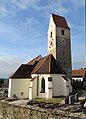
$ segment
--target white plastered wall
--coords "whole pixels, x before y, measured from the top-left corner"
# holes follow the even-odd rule
[[[50,15],[50,19],[48,31],[48,54],[50,50],[51,52],[51,50],[56,48],[56,26],[53,20],[52,15]],[[52,38],[54,41],[54,46],[51,48],[49,48],[49,42]],[[52,31],[52,37],[51,39],[50,34]]]
[[[56,75],[58,74],[51,74],[51,76],[53,80],[52,84],[53,88],[52,92],[53,96],[65,96],[69,95],[69,87],[66,85],[70,85],[66,83],[68,83],[62,76],[64,75],[60,74]],[[67,87],[66,88],[66,86],[67,86]]]
[[[36,97],[42,98],[46,98],[48,95],[48,77],[50,77],[50,74],[41,74],[37,75],[38,77],[38,86],[37,85],[37,77],[33,82],[33,99],[35,97],[36,99]],[[41,93],[41,83],[43,77],[45,80],[45,93]],[[38,88],[38,97],[37,94],[37,88],[35,87],[39,87]],[[34,73],[32,76],[33,77],[34,76],[35,77]],[[34,97],[34,95],[35,95],[35,96]]]
[[[33,81],[32,90],[32,98],[37,98],[37,90],[38,86],[37,85],[38,75],[36,74],[32,74],[31,76],[33,80],[32,83]]]
[[[9,83],[8,96],[9,98],[13,97],[13,96],[15,93],[17,97],[20,98],[29,98],[29,83],[31,79],[9,79]],[[22,93],[24,94],[21,94]]]
[[[33,81],[32,93],[32,97],[35,98],[37,97],[37,87],[38,89],[37,83],[37,79],[36,77]]]
[[[40,98],[48,98],[49,97],[49,93],[48,95],[49,92],[48,85],[49,81],[48,83],[48,77],[52,77],[52,96],[65,96],[69,95],[69,82],[65,80],[62,76],[65,76],[61,74],[40,74],[39,76],[38,74],[39,80],[38,81],[39,81],[38,85],[39,83],[38,87],[38,96]],[[45,80],[45,93],[41,93],[41,83],[43,77]],[[35,84],[37,84],[37,80],[34,80],[34,85],[33,86],[34,90],[35,90],[35,86],[36,87],[38,86]],[[33,95],[36,95],[37,93],[37,92],[36,93],[37,90],[36,88],[36,91],[35,91],[33,91]]]

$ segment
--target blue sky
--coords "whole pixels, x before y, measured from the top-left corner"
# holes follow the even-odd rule
[[[86,66],[85,61],[85,0],[0,0],[0,77],[7,77],[17,69],[22,63],[26,63],[31,59],[40,54],[43,56],[47,54],[47,33],[49,21],[50,13],[55,13],[64,16],[68,22],[69,25],[71,29],[71,38],[72,58],[72,63],[73,69],[77,69]]]

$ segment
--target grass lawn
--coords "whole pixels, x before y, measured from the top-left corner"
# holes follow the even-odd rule
[[[41,102],[52,103],[59,103],[66,98],[54,98],[50,99],[42,98],[36,98],[32,100],[35,101]]]

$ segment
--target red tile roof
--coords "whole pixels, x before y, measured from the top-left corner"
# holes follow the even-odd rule
[[[50,55],[48,55],[42,58],[43,57],[39,56],[35,58],[28,63],[26,64],[22,64],[10,78],[17,78],[15,79],[20,78],[31,78],[31,74],[51,74],[49,73],[54,74],[65,74],[65,73],[58,63],[56,59],[55,61],[55,59],[51,53]]]
[[[50,74],[48,73],[55,74],[65,74],[65,73],[61,67],[55,59],[51,53],[50,55],[48,55],[44,57],[39,61],[35,67],[32,72],[32,74],[48,74],[46,73]]]
[[[70,29],[67,23],[65,18],[61,16],[54,14],[52,14],[53,19],[55,24],[56,24],[56,26],[65,28]]]
[[[36,62],[40,60],[42,56],[40,55],[36,57],[26,64],[29,65],[34,65]]]
[[[73,78],[75,76],[85,76],[85,70],[72,70],[72,74]]]
[[[35,66],[31,65],[22,64],[16,71],[10,78],[31,78],[31,73],[34,67]]]

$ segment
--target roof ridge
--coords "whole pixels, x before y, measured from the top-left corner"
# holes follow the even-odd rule
[[[64,18],[66,17],[62,16],[61,16],[57,14],[51,13],[53,15]]]
[[[42,57],[43,56],[39,55],[37,56],[31,60],[27,62],[27,66],[28,65],[35,60],[39,60],[41,56]]]
[[[46,58],[39,68],[35,71],[37,72],[38,71],[48,58],[50,54],[46,56],[41,59],[41,60],[45,58]],[[34,69],[33,68],[33,70],[34,70]]]

